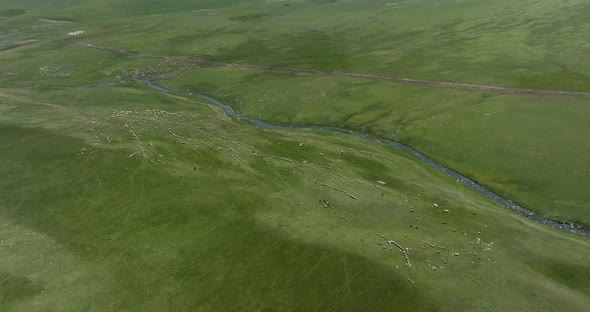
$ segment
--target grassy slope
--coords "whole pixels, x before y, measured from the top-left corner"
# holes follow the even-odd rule
[[[2,88],[0,92],[0,176],[11,177],[0,181],[0,308],[17,311],[46,310],[157,310],[411,310],[472,311],[527,310],[583,311],[588,305],[588,242],[523,220],[401,153],[349,138],[304,132],[265,131],[227,120],[223,113],[190,99],[159,94],[137,85],[102,89],[77,89],[81,85],[121,78],[160,77],[185,69],[184,65],[154,60],[124,60],[100,52],[46,43],[1,52]],[[317,122],[359,128],[377,124],[395,134],[380,112],[390,110],[386,102],[375,101],[366,108],[360,106],[368,94],[396,95],[407,128],[396,134],[426,147],[444,143],[456,126],[473,129],[456,121],[480,116],[481,94],[470,94],[452,101],[457,92],[350,81],[298,78],[294,81],[239,71],[202,71],[168,82],[177,88],[195,86],[225,99],[247,99],[233,103],[242,111],[282,122]],[[32,37],[52,38],[84,27],[36,22],[40,14],[30,10],[19,20],[2,20],[3,27],[24,27],[0,43]],[[498,116],[526,115],[538,108],[536,101],[523,112],[505,104],[524,99],[505,96],[487,99]],[[397,250],[383,249],[378,243],[387,244],[378,231],[408,248],[413,267],[404,267],[405,260]],[[583,120],[584,108],[580,102],[578,117],[543,118],[558,132],[568,120]],[[464,150],[473,151],[473,142],[500,126],[494,126],[485,133],[458,141]],[[138,45],[147,38],[129,36],[110,43]],[[343,189],[359,197],[356,201],[319,183]],[[453,130],[432,115],[447,113]],[[456,158],[441,145],[430,153]],[[299,108],[291,110],[288,100],[303,95]],[[150,30],[121,21],[132,33]],[[323,209],[320,199],[329,200],[333,209]],[[221,90],[220,80],[232,87]],[[523,121],[509,126],[520,130]],[[153,15],[139,23],[158,20]],[[530,118],[545,117],[540,110]],[[525,135],[516,142],[527,141],[532,135]],[[561,141],[570,138],[555,132]],[[319,99],[324,91],[329,99]]]
[[[141,8],[129,19],[122,15],[107,24],[89,19],[80,23],[89,32],[87,39],[95,42],[135,50],[164,54],[194,55],[213,60],[329,70],[355,71],[416,78],[544,89],[587,90],[590,72],[587,43],[580,39],[590,32],[585,18],[590,8],[584,1],[555,2],[551,1],[472,1],[455,2],[423,1],[388,5],[391,1],[352,2],[348,1],[334,1],[244,2],[239,6],[202,8],[207,6],[168,6],[165,14],[141,14]],[[84,12],[85,7],[81,6],[71,13]],[[141,35],[149,30],[149,41]],[[147,10],[149,5],[138,6]]]
[[[195,4],[179,1],[165,8],[158,2],[144,3],[140,10],[127,11],[132,2],[123,3],[119,10],[104,12],[105,2],[95,1],[56,11],[30,9],[24,14],[6,20],[6,28],[19,30],[2,40],[9,42],[31,38],[56,38],[71,30],[85,29],[84,41],[141,52],[198,56],[213,60],[332,70],[347,70],[419,78],[533,88],[584,90],[588,84],[586,44],[579,40],[588,29],[584,18],[589,7],[581,2],[556,3],[552,1],[511,3],[478,1],[436,5],[430,2],[410,3],[385,6],[385,2],[349,3],[338,1],[296,1],[277,3],[223,2]],[[399,139],[505,195],[552,218],[590,224],[588,188],[590,179],[585,163],[590,152],[583,139],[587,135],[586,100],[513,96],[488,97],[477,92],[459,92],[367,82],[356,79],[298,78],[223,70],[202,71],[175,82],[177,88],[191,87],[232,100],[241,112],[276,122],[330,125],[374,133]],[[45,65],[57,73],[44,74],[55,84],[76,85],[79,77],[56,80],[51,76],[76,69],[76,74],[92,75],[91,81],[112,80],[114,76],[129,77],[133,72],[122,73],[115,68],[98,72],[90,60],[113,61],[111,57],[97,52],[86,60],[71,51],[67,59],[59,56],[63,52],[45,44],[36,48],[22,49],[3,56],[6,61],[2,71],[13,73],[29,69],[19,77],[5,77],[2,82],[14,85],[27,85],[34,73]],[[68,24],[54,24],[38,21],[40,17],[73,20]],[[138,61],[138,68],[159,65],[157,61]],[[546,136],[560,138],[547,145]],[[495,118],[488,118],[491,111],[500,112]],[[517,113],[528,118],[514,118]],[[475,114],[473,106],[482,110]]]
[[[244,1],[106,1],[102,0],[70,5],[66,2],[60,10],[28,8],[25,4],[8,4],[7,8],[26,8],[26,13],[13,18],[19,20],[45,18],[76,20],[76,26],[86,30],[85,40],[132,50],[165,54],[188,54],[221,61],[255,63],[281,66],[376,73],[395,76],[509,86],[571,90],[586,90],[589,80],[590,63],[587,43],[581,40],[590,30],[585,20],[590,8],[584,1],[518,1],[416,1],[405,3],[386,1],[357,2],[343,1],[296,1],[274,2]]]
[[[261,73],[249,70],[229,69],[200,69],[192,73],[165,81],[171,88],[194,90],[213,95],[231,104],[243,114],[284,124],[316,124],[367,132],[401,141],[415,147],[431,157],[477,180],[504,195],[552,218],[590,224],[590,198],[587,190],[590,186],[590,172],[587,166],[590,147],[584,140],[589,134],[590,101],[586,99],[557,97],[543,97],[512,95],[498,95],[366,81],[352,78],[316,77]]]
[[[264,131],[227,119],[221,112],[191,98],[162,95],[135,85],[129,87],[93,89],[59,89],[44,92],[3,89],[0,124],[2,175],[12,177],[1,181],[2,242],[0,246],[0,266],[3,308],[15,311],[68,310],[261,310],[307,311],[316,309],[340,311],[375,310],[495,311],[502,310],[583,310],[590,299],[587,285],[588,240],[533,224],[488,201],[441,174],[418,163],[405,154],[350,138],[307,132]],[[406,267],[404,257],[386,242],[390,238],[407,247],[412,267]],[[320,184],[324,183],[354,194],[356,200]],[[318,201],[327,200],[332,208],[326,209]]]

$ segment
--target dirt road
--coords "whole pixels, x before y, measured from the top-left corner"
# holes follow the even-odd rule
[[[255,69],[268,72],[298,74],[325,76],[347,77],[351,77],[372,80],[387,81],[397,83],[409,84],[440,88],[487,92],[491,93],[510,94],[518,94],[542,96],[566,96],[585,97],[590,98],[590,92],[582,92],[551,90],[546,90],[515,88],[450,82],[435,81],[396,77],[357,73],[333,71],[324,71],[276,67],[246,64],[217,62],[205,60],[199,58],[186,56],[172,56],[145,54],[135,54],[124,50],[106,47],[102,47],[90,44],[74,42],[66,40],[61,40],[62,43],[88,48],[98,49],[119,55],[123,57],[134,58],[154,58],[181,61],[196,64],[215,67],[230,67],[251,69]]]

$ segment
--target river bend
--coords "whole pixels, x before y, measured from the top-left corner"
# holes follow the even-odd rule
[[[339,130],[317,126],[291,126],[275,125],[256,119],[238,114],[228,105],[208,96],[193,92],[183,92],[170,90],[157,85],[149,81],[145,81],[146,85],[155,90],[168,93],[187,94],[198,97],[207,101],[220,107],[229,115],[239,120],[248,121],[259,127],[268,129],[291,130],[312,130],[340,134],[359,138],[385,146],[405,151],[411,154],[420,161],[429,165],[435,168],[449,176],[463,183],[472,189],[526,217],[539,223],[563,230],[590,237],[590,229],[573,223],[569,224],[546,218],[534,212],[523,207],[504,197],[497,194],[471,179],[457,172],[438,163],[411,147],[397,142],[380,138],[366,134],[352,132]]]

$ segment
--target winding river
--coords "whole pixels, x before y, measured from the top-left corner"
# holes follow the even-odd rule
[[[546,218],[515,203],[508,199],[497,194],[467,177],[434,161],[418,151],[409,146],[394,141],[386,140],[370,135],[339,130],[324,127],[314,126],[289,126],[275,125],[256,119],[238,114],[228,105],[222,103],[208,96],[193,92],[183,92],[170,90],[154,84],[149,81],[145,81],[146,85],[155,90],[168,93],[183,94],[187,94],[198,97],[207,101],[220,107],[229,115],[239,120],[248,121],[261,128],[285,130],[312,130],[340,134],[359,138],[385,146],[405,151],[413,155],[419,160],[441,171],[451,177],[463,183],[487,197],[501,204],[534,221],[563,230],[590,237],[590,228],[586,228],[572,223],[568,224]]]

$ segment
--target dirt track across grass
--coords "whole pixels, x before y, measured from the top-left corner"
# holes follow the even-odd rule
[[[92,44],[74,42],[65,40],[61,40],[62,43],[101,50],[119,55],[123,57],[134,58],[155,58],[180,61],[196,64],[215,67],[230,67],[252,69],[278,73],[300,74],[311,75],[328,76],[351,77],[371,80],[390,81],[388,82],[427,86],[431,87],[475,91],[505,94],[520,94],[542,96],[565,96],[586,97],[590,98],[590,92],[577,92],[571,91],[549,90],[514,88],[495,86],[448,82],[435,81],[396,77],[357,73],[333,71],[323,71],[303,69],[285,68],[248,64],[230,63],[226,63],[204,60],[199,58],[187,56],[172,56],[145,54],[135,54],[124,50],[113,48],[97,46]]]
[[[9,50],[13,49],[26,45],[38,42],[40,42],[40,40],[34,39],[27,39],[29,40],[25,40],[18,42],[2,45],[0,47],[0,52]]]

